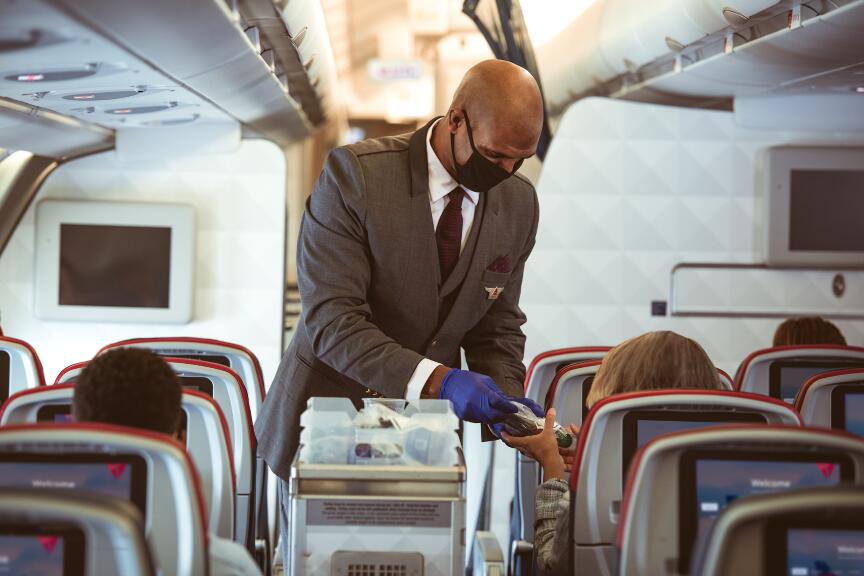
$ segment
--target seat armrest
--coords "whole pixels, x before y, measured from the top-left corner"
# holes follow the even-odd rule
[[[492,532],[486,531],[477,531],[475,535],[473,549],[473,574],[476,576],[505,576],[505,571],[504,556],[496,537]]]

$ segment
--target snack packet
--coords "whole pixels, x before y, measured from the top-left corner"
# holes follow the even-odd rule
[[[537,417],[530,408],[525,405],[518,402],[512,402],[513,405],[517,407],[517,412],[513,414],[504,421],[504,428],[507,433],[513,436],[526,436],[538,434],[544,430],[545,426],[545,419],[541,417]],[[556,422],[553,427],[557,443],[560,448],[570,448],[573,443],[573,436],[562,426]]]

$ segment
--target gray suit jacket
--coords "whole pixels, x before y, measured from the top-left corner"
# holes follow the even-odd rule
[[[300,232],[298,267],[302,312],[295,335],[284,355],[255,426],[260,452],[272,470],[287,480],[299,435],[299,417],[311,396],[343,396],[358,402],[365,396],[404,397],[407,384],[423,356],[452,367],[459,367],[461,346],[470,369],[491,376],[506,394],[521,396],[525,371],[522,361],[525,338],[520,326],[527,320],[518,305],[525,262],[533,247],[538,221],[538,201],[532,184],[517,174],[481,196],[470,235],[454,272],[441,284],[435,235],[430,207],[425,137],[431,123],[412,134],[368,140],[332,150],[307,205]],[[486,269],[504,255],[514,264],[508,273]],[[498,299],[489,299],[487,288],[504,287]]]

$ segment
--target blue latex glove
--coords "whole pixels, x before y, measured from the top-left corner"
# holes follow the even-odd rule
[[[452,402],[456,414],[460,419],[471,422],[490,424],[500,422],[518,410],[501,391],[490,377],[478,373],[451,368],[442,381],[438,397]]]
[[[532,399],[525,397],[520,398],[516,397],[508,397],[509,400],[523,404],[531,409],[535,415],[541,418],[545,417],[544,409]],[[501,432],[504,431],[504,425],[502,421],[498,423],[492,424],[489,427],[495,435],[496,437],[501,438]]]

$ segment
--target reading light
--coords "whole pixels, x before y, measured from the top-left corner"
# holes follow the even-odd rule
[[[144,90],[127,89],[129,90],[116,90],[92,92],[84,93],[68,94],[61,97],[66,100],[85,101],[110,100],[114,100],[131,97],[142,93]]]
[[[117,115],[144,114],[162,111],[177,107],[177,102],[173,102],[166,104],[133,107],[115,108],[104,111],[109,114]]]
[[[864,93],[864,86],[859,86],[855,88],[855,91],[858,93]]]
[[[4,78],[11,81],[18,82],[41,82],[64,81],[77,79],[95,75],[100,68],[94,64],[80,67],[63,69],[43,70],[29,70],[17,72],[7,75]]]
[[[20,82],[29,82],[40,81],[44,80],[44,74],[32,73],[30,74],[22,74],[17,76],[16,80]]]

